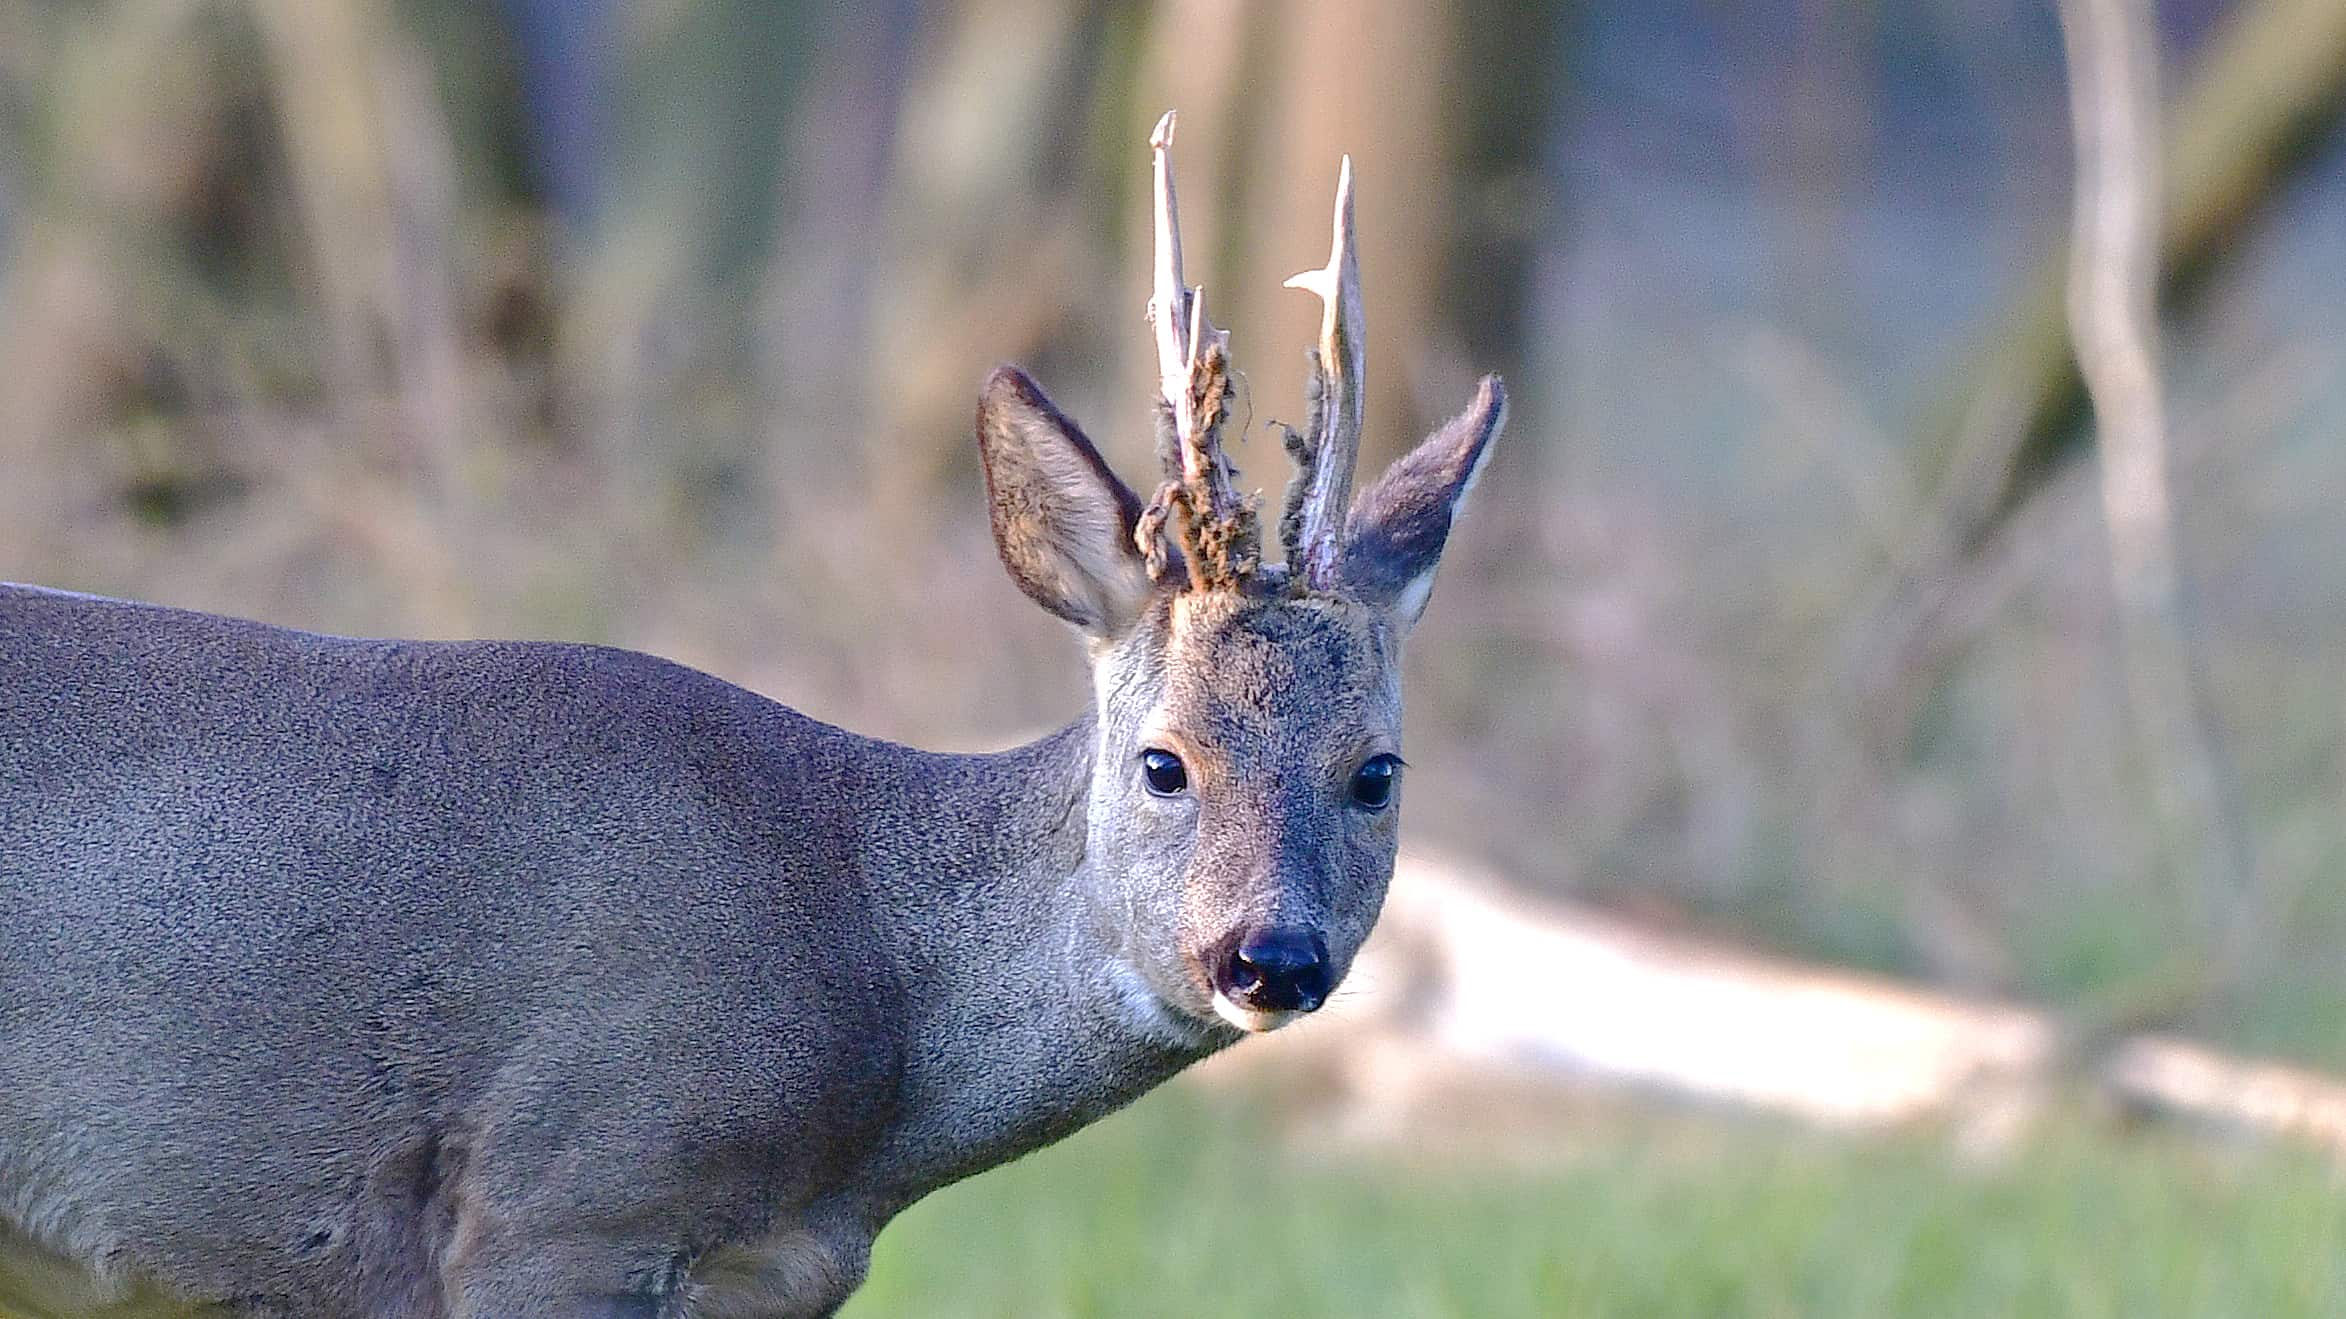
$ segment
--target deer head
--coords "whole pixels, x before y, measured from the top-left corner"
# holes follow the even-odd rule
[[[1156,403],[1162,482],[1146,504],[1114,475],[1085,435],[1018,369],[997,369],[982,391],[977,426],[998,553],[1022,591],[1086,637],[1094,666],[1096,730],[1079,897],[1131,1018],[1154,1034],[1192,1043],[1276,1028],[1326,1001],[1375,921],[1393,870],[1401,792],[1400,644],[1423,612],[1444,541],[1504,419],[1504,389],[1490,376],[1467,408],[1355,498],[1350,494],[1362,420],[1363,336],[1349,157],[1339,173],[1329,262],[1289,281],[1325,302],[1319,346],[1310,355],[1308,426],[1285,437],[1296,467],[1278,529],[1285,561],[1265,562],[1256,499],[1240,493],[1221,439],[1232,388],[1227,335],[1208,322],[1202,291],[1184,283],[1170,152],[1175,118],[1167,113],[1152,135],[1155,207],[1154,290],[1148,306],[1161,382]]]

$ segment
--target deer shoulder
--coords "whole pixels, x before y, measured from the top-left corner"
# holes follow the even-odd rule
[[[1271,537],[1222,447],[1235,381],[1227,342],[1182,274],[1167,118],[1153,137],[1157,480],[1137,494],[1026,374],[1004,367],[981,390],[976,426],[996,549],[1017,588],[1080,635],[1094,668],[1083,711],[1053,735],[995,755],[933,755],[832,728],[703,674],[631,652],[559,644],[356,641],[32,588],[0,587],[0,1307],[37,1313],[463,1317],[827,1315],[859,1282],[873,1234],[926,1192],[1058,1138],[1243,1036],[1287,1027],[1329,1000],[1375,920],[1393,869],[1404,778],[1399,663],[1461,502],[1488,458],[1505,409],[1494,378],[1456,418],[1355,496],[1364,348],[1349,163],[1341,172],[1329,262],[1296,282],[1326,300],[1306,426],[1288,442],[1299,468]]]

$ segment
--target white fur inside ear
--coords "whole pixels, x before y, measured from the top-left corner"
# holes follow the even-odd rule
[[[1052,538],[1072,592],[1088,600],[1112,627],[1121,627],[1148,594],[1151,586],[1140,558],[1130,551],[1112,495],[1100,488],[1098,475],[1068,446],[1046,440],[1031,445],[1032,460],[1054,494],[1051,504]]]
[[[1415,624],[1422,615],[1429,602],[1435,571],[1429,569],[1411,580],[1400,592],[1391,606],[1393,615],[1406,626]]]
[[[1391,613],[1404,629],[1412,627],[1422,616],[1429,601],[1438,561],[1407,583],[1392,601]],[[1467,473],[1457,485],[1449,501],[1449,517],[1454,528],[1460,511],[1480,480],[1496,447],[1496,431],[1504,422],[1506,405],[1502,402],[1498,416],[1492,424],[1492,435],[1480,446]]]
[[[1497,445],[1497,433],[1504,424],[1506,411],[1503,403],[1498,414],[1491,427],[1492,435],[1481,445],[1465,478],[1459,485],[1451,503],[1451,513],[1454,521],[1459,510],[1478,483]]]

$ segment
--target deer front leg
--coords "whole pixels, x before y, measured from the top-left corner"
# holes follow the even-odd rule
[[[873,1230],[847,1218],[827,1224],[816,1223],[780,1232],[752,1246],[727,1247],[695,1265],[686,1290],[693,1319],[825,1319],[839,1309],[865,1276]]]
[[[455,1319],[679,1319],[688,1312],[696,1319],[824,1319],[837,1311],[863,1279],[869,1256],[870,1233],[842,1226],[833,1230],[798,1229],[782,1232],[755,1246],[724,1247],[688,1270],[681,1253],[599,1239],[548,1242],[513,1233],[507,1240],[474,1244],[448,1269],[449,1314]]]
[[[684,1311],[684,1263],[680,1253],[653,1243],[631,1243],[592,1236],[550,1239],[519,1229],[466,1240],[452,1255],[444,1274],[449,1316],[454,1319],[679,1319]]]

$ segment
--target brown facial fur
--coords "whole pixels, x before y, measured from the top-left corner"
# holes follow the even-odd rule
[[[1109,902],[1115,917],[1176,935],[1127,950],[1135,969],[1168,1004],[1197,1018],[1211,1018],[1210,958],[1246,926],[1292,925],[1322,933],[1338,977],[1373,924],[1391,873],[1399,802],[1379,811],[1363,811],[1348,800],[1351,774],[1372,755],[1400,752],[1397,638],[1381,610],[1332,594],[1257,596],[1224,590],[1172,594],[1103,664],[1100,762],[1090,825],[1101,874],[1119,891]],[[1152,746],[1180,755],[1189,775],[1189,793],[1177,798],[1152,797],[1139,782],[1138,757]]]

